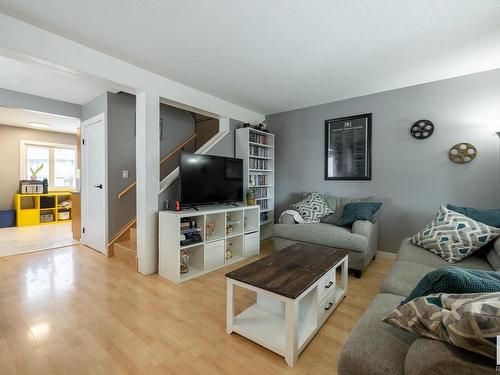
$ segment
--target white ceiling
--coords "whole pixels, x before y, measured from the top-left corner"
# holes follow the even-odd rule
[[[270,0],[172,0],[168,1],[106,0],[67,1],[61,0],[44,0],[42,5],[29,0],[0,0],[0,11],[101,51],[143,67],[190,86],[247,108],[266,114],[482,71],[500,67],[500,1],[496,0],[405,0],[304,0],[300,1]]]
[[[71,133],[76,133],[77,128],[80,126],[80,119],[69,117],[32,111],[23,109],[0,107],[0,125],[8,125],[12,126],[25,127],[38,130]],[[35,127],[29,124],[31,122],[40,123],[50,125],[46,128]]]
[[[116,85],[81,76],[61,70],[39,64],[14,60],[6,57],[0,56],[0,88],[26,93],[43,97],[81,105],[85,103],[107,91],[119,91],[120,88]]]

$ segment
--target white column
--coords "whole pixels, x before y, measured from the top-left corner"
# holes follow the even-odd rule
[[[136,95],[136,178],[137,182],[136,191],[137,223],[137,239],[138,271],[146,275],[156,273],[158,269],[158,249],[157,245],[159,174],[160,151],[159,146],[159,95],[149,92],[141,92]]]

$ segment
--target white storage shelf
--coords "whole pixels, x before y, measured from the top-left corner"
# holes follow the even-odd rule
[[[161,276],[177,283],[185,281],[219,268],[242,260],[248,257],[258,255],[260,251],[260,214],[258,206],[247,206],[243,205],[236,207],[230,207],[226,205],[220,205],[208,206],[198,211],[190,209],[177,212],[173,211],[161,211],[159,215],[159,272]],[[200,229],[202,241],[184,246],[180,246],[181,236],[180,224],[182,218],[193,218]],[[183,274],[180,273],[180,251],[186,249],[190,252],[189,271]],[[229,242],[233,250],[233,255],[230,259],[226,259],[226,250]],[[208,233],[207,224],[213,225],[213,233]],[[232,230],[227,230],[229,225]]]
[[[269,133],[250,128],[241,128],[236,130],[236,157],[243,159],[244,169],[244,182],[245,192],[250,187],[267,188],[267,193],[265,197],[259,197],[256,201],[260,208],[261,215],[260,224],[265,225],[273,223],[274,219],[274,190],[275,152],[274,154],[275,139],[274,134]],[[272,226],[267,226],[261,230],[264,237],[268,237],[271,233]]]

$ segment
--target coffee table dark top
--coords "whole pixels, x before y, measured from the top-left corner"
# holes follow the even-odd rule
[[[329,270],[341,261],[348,253],[347,251],[334,249],[321,246],[306,244],[294,244],[280,251],[277,251],[270,255],[226,274],[226,277],[293,299],[295,299]]]

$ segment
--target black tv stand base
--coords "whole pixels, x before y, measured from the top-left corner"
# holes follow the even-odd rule
[[[227,203],[226,204],[226,205],[239,207],[239,205],[237,203],[233,202],[229,202]]]

